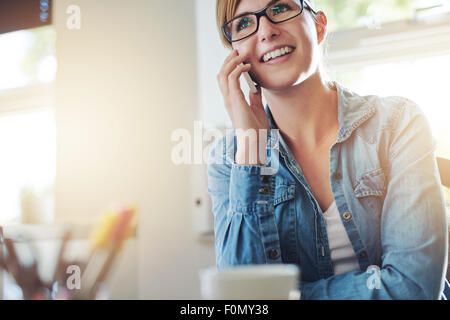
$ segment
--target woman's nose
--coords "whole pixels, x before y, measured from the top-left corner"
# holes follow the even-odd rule
[[[280,31],[279,31],[278,27],[265,17],[264,16],[260,18],[258,32],[258,37],[260,41],[268,40],[269,39],[278,35],[279,35]]]

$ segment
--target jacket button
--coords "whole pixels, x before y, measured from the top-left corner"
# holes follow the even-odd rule
[[[362,251],[359,256],[362,260],[363,259],[367,258],[367,252],[366,251]]]
[[[271,249],[269,252],[269,258],[273,260],[277,259],[279,256],[279,254],[277,250],[275,249]]]
[[[261,182],[267,184],[265,183],[269,183],[270,179],[269,181],[269,176],[265,175],[263,176],[261,176]]]
[[[352,216],[350,212],[347,211],[343,213],[343,217],[346,221],[347,220],[351,219]]]
[[[334,172],[333,174],[333,178],[336,180],[338,180],[342,179],[342,174],[339,172]]]
[[[260,193],[265,195],[269,194],[270,190],[270,188],[268,187],[264,187],[260,189],[259,190]]]

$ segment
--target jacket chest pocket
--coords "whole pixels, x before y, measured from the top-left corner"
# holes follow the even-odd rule
[[[276,186],[275,193],[274,206],[276,206],[284,203],[295,198],[295,182],[293,182],[284,178],[277,177],[276,180]]]
[[[386,179],[384,171],[380,168],[378,169],[372,170],[361,175],[359,177],[356,181],[356,184],[354,188],[354,192],[359,201],[366,211],[377,213],[381,212],[382,205],[386,190]]]
[[[294,218],[295,220],[294,214],[295,216],[295,196],[296,188],[295,183],[290,183],[286,184],[277,184],[275,192],[274,204],[277,221],[279,226],[287,219],[289,219],[291,223]]]

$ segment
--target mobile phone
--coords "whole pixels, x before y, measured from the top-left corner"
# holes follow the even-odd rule
[[[253,81],[251,77],[248,72],[243,72],[244,79],[245,79],[249,87],[249,88],[252,93],[256,93],[258,92],[254,82]]]

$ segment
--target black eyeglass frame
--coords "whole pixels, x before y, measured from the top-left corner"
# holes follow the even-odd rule
[[[271,4],[260,10],[252,13],[248,13],[240,15],[232,19],[227,22],[221,27],[222,31],[222,32],[229,43],[240,41],[249,37],[256,33],[258,31],[259,27],[260,18],[263,16],[265,17],[271,22],[275,24],[282,23],[292,19],[302,14],[305,8],[305,4],[314,14],[318,14],[317,13],[312,7],[308,0],[300,0],[302,8],[300,12],[297,14],[285,20],[281,21],[274,21],[268,16],[266,11],[270,7],[274,5],[275,4]],[[235,20],[247,15],[255,15],[257,18],[257,23],[256,30],[250,34],[242,38],[235,40],[231,40],[228,36],[225,30],[226,26],[231,23]]]

